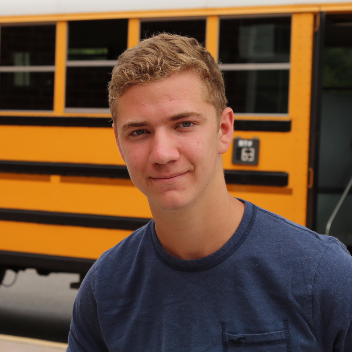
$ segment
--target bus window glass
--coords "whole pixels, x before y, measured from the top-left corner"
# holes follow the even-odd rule
[[[53,110],[54,83],[54,72],[0,72],[0,109],[5,110]]]
[[[55,58],[55,47],[56,25],[22,25],[14,26],[1,26],[0,83],[0,110],[53,110]]]
[[[197,39],[200,43],[205,44],[205,37],[206,23],[205,19],[197,19],[195,20],[174,20],[152,21],[141,21],[141,39],[144,39],[152,36],[152,35],[164,32],[186,36],[189,36]]]
[[[103,108],[108,109],[107,85],[111,78],[112,67],[68,67],[67,70],[66,95],[66,106],[73,108]]]
[[[288,96],[290,60],[291,17],[275,17],[273,18],[224,18],[220,20],[219,59],[225,80],[227,98],[235,113],[242,114],[275,114],[286,115],[288,111]]]
[[[279,18],[263,18],[241,19],[221,19],[220,24],[219,58],[222,63],[246,63],[279,62],[290,62],[290,52],[291,18],[287,17]]]
[[[84,109],[105,109],[101,112],[108,112],[107,85],[111,78],[111,71],[115,64],[118,57],[127,47],[128,19],[118,19],[116,20],[101,20],[75,21],[69,22],[68,54],[66,84],[66,111],[78,111]]]
[[[100,20],[78,21],[73,21],[69,22],[68,53],[68,60],[117,60],[117,58],[127,47],[127,30],[128,20],[124,19],[118,19],[116,20]]]
[[[233,109],[234,113],[270,113],[285,114],[288,110],[288,94],[289,70],[256,70],[246,71],[223,71],[226,88],[226,92],[228,100],[228,105]]]
[[[26,26],[1,26],[1,57],[0,62],[1,66],[38,66],[55,65],[55,37],[56,29],[54,25],[36,25]]]
[[[332,94],[352,97],[352,19],[352,15],[336,15],[332,16],[327,16],[326,32],[325,45],[323,55],[323,62],[322,83],[324,92]]]

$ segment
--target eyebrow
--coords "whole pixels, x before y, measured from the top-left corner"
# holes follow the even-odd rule
[[[137,128],[144,127],[148,125],[148,122],[146,121],[132,121],[125,123],[121,128],[122,132],[123,132],[132,128]]]
[[[169,121],[174,122],[172,121],[177,121],[181,119],[196,115],[196,116],[201,117],[201,114],[199,112],[193,111],[187,111],[174,115],[169,118]]]
[[[122,132],[124,132],[132,128],[139,128],[149,126],[149,122],[147,120],[141,121],[130,121],[124,124],[121,128]],[[195,115],[199,117],[203,117],[202,116],[199,112],[193,111],[186,111],[179,113],[168,118],[168,121],[172,122],[180,120]]]

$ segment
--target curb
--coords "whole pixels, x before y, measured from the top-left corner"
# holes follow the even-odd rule
[[[22,344],[26,344],[49,347],[55,348],[66,349],[68,345],[69,344],[53,342],[42,340],[37,339],[20,337],[0,334],[0,341],[5,341],[18,343]]]

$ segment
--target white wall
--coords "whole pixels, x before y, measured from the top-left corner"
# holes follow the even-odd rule
[[[307,4],[334,3],[337,0],[243,0],[179,0],[175,1],[155,0],[130,0],[126,1],[122,0],[0,0],[0,16],[14,15],[43,14],[47,14],[101,12],[131,11],[142,10],[158,10],[202,8],[249,6],[278,5]],[[339,3],[352,3],[352,0],[338,0]]]

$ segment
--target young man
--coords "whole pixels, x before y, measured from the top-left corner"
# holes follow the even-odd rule
[[[227,192],[221,159],[233,139],[233,111],[227,107],[223,79],[218,66],[209,53],[194,39],[174,35],[160,34],[139,44],[120,55],[108,90],[117,145],[133,182],[148,198],[153,220],[103,255],[94,265],[83,282],[74,306],[68,351],[124,351],[128,352],[153,351],[177,352],[184,351],[254,351],[258,352],[295,351],[352,351],[352,259],[344,246],[332,237],[322,236],[245,201],[234,198]]]

